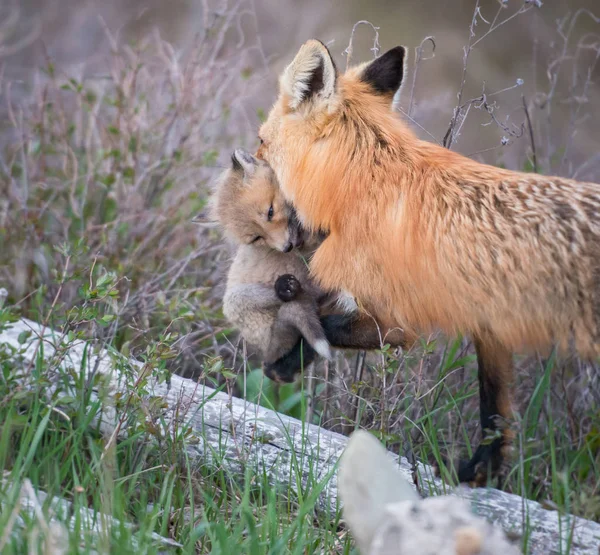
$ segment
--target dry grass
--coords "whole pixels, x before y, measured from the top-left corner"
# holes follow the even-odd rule
[[[240,99],[260,76],[253,66],[257,46],[246,45],[243,36],[233,44],[230,35],[236,31],[237,19],[229,11],[212,21],[187,52],[176,52],[155,33],[136,46],[122,45],[106,30],[112,53],[104,75],[65,75],[51,60],[26,83],[2,82],[2,149],[0,161],[0,281],[11,293],[10,299],[25,315],[36,315],[52,303],[62,280],[56,315],[66,320],[78,297],[78,289],[109,271],[119,277],[120,303],[114,303],[110,325],[94,332],[114,339],[119,348],[135,351],[167,328],[179,334],[187,357],[182,370],[201,367],[201,353],[219,354],[215,335],[221,331],[219,296],[213,291],[216,263],[223,254],[222,246],[191,221],[206,202],[206,185],[234,145],[243,144],[248,133],[250,119]]]

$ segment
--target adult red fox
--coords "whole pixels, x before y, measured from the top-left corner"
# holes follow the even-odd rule
[[[459,465],[459,480],[481,483],[490,467],[496,473],[510,444],[510,431],[499,423],[511,416],[509,384],[513,381],[512,352],[523,350],[546,352],[556,345],[563,352],[572,342],[579,355],[588,358],[600,355],[600,185],[567,179],[505,170],[480,163],[434,144],[419,140],[405,122],[390,108],[390,101],[402,85],[406,64],[406,49],[398,46],[372,61],[339,74],[327,48],[316,39],[306,42],[280,78],[280,95],[259,133],[261,143],[257,155],[270,163],[288,200],[294,205],[301,223],[309,229],[329,232],[310,262],[311,271],[318,284],[327,290],[345,290],[381,322],[419,333],[440,329],[449,334],[464,333],[472,335],[478,357],[481,421],[482,430],[503,428],[502,437],[478,448],[470,462]]]

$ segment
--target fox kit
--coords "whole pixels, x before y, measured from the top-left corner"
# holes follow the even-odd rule
[[[321,288],[350,291],[360,305],[386,323],[421,333],[437,328],[451,334],[459,332],[472,335],[478,358],[482,432],[502,428],[502,437],[479,447],[470,461],[459,466],[459,480],[481,483],[489,466],[496,472],[511,441],[510,430],[500,422],[511,417],[510,383],[513,379],[512,352],[523,350],[546,352],[556,344],[563,350],[572,341],[581,357],[597,357],[600,353],[600,185],[561,178],[511,171],[488,166],[418,138],[390,107],[390,101],[399,90],[406,70],[406,49],[398,46],[372,61],[339,74],[327,48],[317,40],[306,42],[280,78],[280,95],[261,129],[258,157],[266,160],[274,170],[286,198],[294,205],[301,223],[310,230],[322,229],[329,233],[310,261],[311,273]]]
[[[326,294],[310,280],[307,264],[297,252],[291,252],[294,248],[309,257],[321,240],[318,234],[307,235],[298,223],[290,205],[286,203],[274,174],[269,166],[242,149],[237,149],[232,156],[232,167],[225,171],[217,182],[209,205],[213,218],[219,222],[228,236],[239,246],[229,271],[223,303],[224,314],[248,342],[259,349],[263,358],[265,374],[272,379],[283,382],[291,382],[303,365],[308,365],[318,354],[326,358],[330,358],[330,345],[344,349],[379,349],[386,343],[396,347],[405,345],[403,332],[397,329],[384,330],[374,318],[358,313],[336,313],[338,296]]]
[[[291,210],[284,200],[270,167],[239,148],[232,156],[232,167],[223,174],[216,188],[213,209],[213,214],[227,232],[239,245],[228,275],[226,290],[223,301],[223,311],[227,319],[239,329],[245,339],[259,350],[265,363],[272,363],[291,351],[302,335],[318,354],[331,359],[331,351],[319,318],[318,300],[321,294],[309,279],[307,266],[300,256],[289,252],[302,241],[297,226],[290,225]]]

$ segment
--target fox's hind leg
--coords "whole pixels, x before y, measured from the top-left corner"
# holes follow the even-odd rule
[[[301,335],[294,347],[274,361],[270,360],[264,363],[263,368],[265,375],[274,381],[288,383],[293,381],[302,368],[312,363],[318,354],[327,358],[331,358],[331,351],[319,319],[317,303],[303,287],[299,280],[292,274],[283,274],[278,277],[274,285],[274,290],[278,298],[284,303],[279,310],[276,326],[290,326],[299,331]]]
[[[480,414],[482,441],[469,461],[460,461],[458,467],[458,482],[466,482],[476,486],[485,486],[489,477],[497,475],[511,447],[513,436],[509,423],[512,416],[511,396],[510,389],[513,381],[514,367],[512,352],[499,342],[495,336],[488,332],[483,332],[473,338],[478,364],[478,375],[480,399]]]
[[[295,327],[316,352],[324,358],[331,359],[332,355],[329,343],[321,324],[318,313],[318,308],[313,299],[301,297],[291,302],[285,303],[280,307],[278,314],[278,319]]]

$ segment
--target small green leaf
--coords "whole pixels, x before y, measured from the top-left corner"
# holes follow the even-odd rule
[[[32,332],[31,330],[25,330],[19,334],[17,339],[19,344],[22,345],[26,342],[29,337],[31,336]]]

